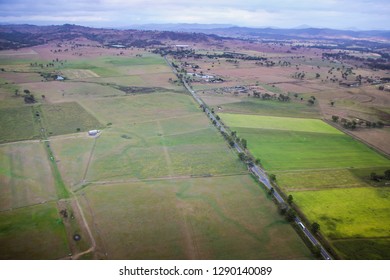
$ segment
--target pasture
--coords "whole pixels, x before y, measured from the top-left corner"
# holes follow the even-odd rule
[[[46,104],[42,105],[39,107],[42,113],[42,123],[46,130],[47,135],[49,136],[73,133],[81,131],[87,131],[93,129],[98,129],[102,127],[102,126],[94,116],[90,114],[82,107],[78,103],[74,102],[66,102],[68,103]]]
[[[2,211],[14,208],[18,208],[41,203],[48,201],[57,200],[57,195],[54,186],[54,180],[51,171],[49,162],[42,143],[29,143],[16,143],[1,145],[0,148],[0,210]]]
[[[40,127],[38,122],[34,117],[34,106],[21,106],[23,107],[18,107],[0,108],[0,128],[2,132],[0,135],[0,143],[17,141],[22,140],[34,139],[38,139],[40,135]]]
[[[1,246],[0,255],[0,259],[6,260],[15,259],[28,260],[57,259],[62,258],[68,255],[69,251],[67,244],[66,234],[64,226],[59,216],[56,202],[48,202],[43,204],[0,212],[0,242]]]
[[[84,189],[85,195],[80,198],[84,209],[89,209],[87,214],[89,222],[98,236],[98,250],[107,252],[107,257],[111,259],[304,259],[311,258],[309,251],[290,226],[277,212],[274,206],[249,175],[222,177],[148,181],[106,185],[91,185]]]
[[[99,99],[83,100],[82,104],[90,111],[96,112],[97,118],[103,123],[113,123],[96,141],[96,145],[86,177],[87,181],[113,180],[135,178],[151,178],[183,176],[202,176],[212,174],[220,174],[241,173],[245,171],[243,164],[239,161],[197,106],[189,95],[174,93],[159,93],[148,95],[139,95],[108,99]]]

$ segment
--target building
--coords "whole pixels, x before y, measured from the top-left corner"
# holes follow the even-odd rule
[[[101,131],[99,130],[90,130],[89,132],[88,130],[88,135],[91,136],[95,136]]]

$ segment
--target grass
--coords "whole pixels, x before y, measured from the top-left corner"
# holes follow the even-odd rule
[[[112,122],[114,127],[124,127],[136,123],[162,119],[187,116],[194,113],[198,113],[201,111],[194,105],[194,101],[188,95],[171,93],[157,93],[159,94],[138,95],[106,99],[94,99],[82,100],[80,103],[96,115],[100,122],[105,123]]]
[[[2,132],[0,134],[0,143],[10,142],[22,140],[33,139],[39,139],[39,126],[37,122],[34,117],[34,107],[30,106],[24,106],[22,107],[0,108],[0,128]]]
[[[53,137],[50,142],[51,147],[54,152],[55,150],[54,157],[59,161],[57,164],[60,171],[63,179],[66,185],[72,188],[81,182],[83,178],[85,171],[87,167],[89,157],[95,140],[87,136],[83,137],[63,138]]]
[[[48,161],[42,144],[38,143],[15,143],[0,146],[0,210],[5,210],[13,208],[17,208],[53,200],[57,198],[56,192],[54,186],[54,179],[51,173],[49,161]]]
[[[330,126],[320,120],[271,117],[229,114],[220,114],[223,121],[228,124],[232,131],[237,130],[238,136],[247,140],[249,149],[253,155],[261,160],[262,164],[267,170],[277,171],[312,169],[347,168],[382,167],[389,166],[389,160],[380,155],[361,143]]]
[[[133,178],[155,178],[169,176],[184,176],[212,174],[228,174],[232,173],[243,172],[244,168],[242,164],[224,142],[224,140],[211,127],[191,133],[180,133],[170,136],[164,136],[164,132],[158,129],[158,124],[143,127],[142,133],[132,133],[132,128],[128,129],[126,133],[106,132],[98,139],[88,174],[86,180],[99,180]],[[153,131],[146,131],[148,127]],[[154,135],[148,139],[147,135]],[[180,124],[180,119],[175,121]],[[126,138],[122,137],[126,134]]]
[[[68,249],[65,229],[59,216],[55,201],[52,202],[0,213],[0,242],[1,246],[0,255],[0,259],[56,259],[64,257],[68,255]]]
[[[42,122],[43,122],[43,126],[46,130],[48,136],[65,134],[78,132],[79,131],[84,131],[101,128],[102,126],[95,117],[90,114],[81,106],[76,102],[69,102],[67,103],[49,104],[45,104],[40,107],[42,111],[43,115]]]
[[[342,134],[342,132],[320,120],[316,119],[294,118],[281,117],[267,116],[251,115],[233,114],[227,114],[223,113],[219,116],[231,127],[253,128],[264,129],[270,129],[291,131],[304,132],[322,133],[333,134]]]
[[[367,187],[363,188],[349,188],[302,192],[293,192],[294,200],[308,217],[310,221],[317,221],[321,226],[321,231],[327,236],[332,239],[343,238],[360,238],[389,237],[390,211],[390,188],[386,187],[378,188]]]
[[[114,259],[303,259],[310,258],[310,253],[288,224],[278,215],[274,206],[266,197],[264,193],[249,176],[229,176],[229,177],[139,182],[126,184],[99,186],[91,186],[85,189],[87,200],[82,200],[83,206],[92,209],[94,224],[99,231],[109,258]],[[92,219],[91,213],[87,216]]]
[[[256,129],[231,128],[238,131],[239,136],[247,140],[250,151],[256,158],[260,158],[263,165],[267,170],[276,171],[311,169],[348,168],[361,168],[374,166],[381,167],[389,166],[389,160],[380,155],[361,143],[346,135],[342,134],[308,133],[302,132]]]
[[[337,249],[338,253],[345,259],[360,260],[390,260],[390,239],[386,238],[387,239],[360,239],[342,240],[332,241],[333,246]]]
[[[272,116],[293,117],[318,118],[319,114],[316,106],[309,106],[305,103],[293,102],[282,102],[270,100],[268,101],[252,98],[249,99],[245,99],[240,102],[222,105],[224,112],[228,113],[251,114],[255,114]]]
[[[290,172],[276,172],[277,180],[278,185],[282,187],[283,190],[289,193],[294,191],[307,190],[317,190],[333,188],[339,188],[360,187],[364,186],[368,187],[369,185],[361,180],[355,173],[360,173],[363,169],[345,169],[323,170],[306,171]]]

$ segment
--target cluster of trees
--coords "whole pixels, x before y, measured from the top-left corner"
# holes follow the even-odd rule
[[[390,170],[386,170],[383,175],[375,174],[377,173],[373,172],[370,174],[370,178],[371,180],[379,182],[381,180],[390,180]]]
[[[316,100],[317,99],[313,96],[312,96],[308,99],[307,103],[308,101],[308,105],[314,105]]]
[[[15,95],[15,96],[19,97],[20,96],[24,98],[24,102],[27,104],[31,104],[36,103],[36,101],[35,96],[29,91],[31,90],[26,89],[22,92],[25,94],[21,95],[20,94],[18,89],[16,89],[14,93]],[[44,98],[44,95],[41,97]]]
[[[335,122],[340,122],[343,127],[347,129],[355,129],[359,126],[362,127],[364,126],[368,128],[382,128],[384,127],[384,123],[381,121],[374,122],[362,120],[348,120],[344,118],[339,119],[341,118],[340,117],[335,115],[332,115],[332,121]]]

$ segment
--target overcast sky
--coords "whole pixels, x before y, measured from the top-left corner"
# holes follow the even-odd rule
[[[250,0],[124,0],[50,0],[0,0],[0,23],[25,23],[42,25],[53,24],[62,24],[66,23],[97,27],[124,27],[133,25],[153,23],[214,23],[253,27],[263,27],[267,26],[292,28],[302,25],[307,25],[315,27],[341,28],[374,29],[390,29],[390,0],[384,0]]]

